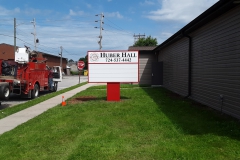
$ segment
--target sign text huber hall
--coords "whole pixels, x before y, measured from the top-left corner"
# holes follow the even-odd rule
[[[115,57],[117,58],[120,57],[118,58],[122,57],[126,58],[127,57],[131,58],[135,57],[133,58],[137,57],[136,53],[132,52],[134,53],[121,52],[123,53],[108,53],[102,52],[104,53],[100,53],[100,57],[102,58],[106,58],[109,57],[107,58],[111,57],[115,58]]]

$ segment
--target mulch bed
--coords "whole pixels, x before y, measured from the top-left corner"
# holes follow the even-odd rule
[[[94,96],[81,96],[79,97],[78,97],[68,100],[67,104],[75,104],[82,103],[87,101],[98,100],[103,101],[107,101],[107,98],[99,98],[98,96],[98,98]],[[125,97],[121,97],[120,100],[120,102],[128,100],[129,99]],[[108,101],[111,102],[115,102],[113,101]]]
[[[79,96],[81,97],[77,97],[72,99],[68,101],[68,104],[74,104],[81,103],[85,101],[87,101],[96,100],[97,98],[93,96]]]

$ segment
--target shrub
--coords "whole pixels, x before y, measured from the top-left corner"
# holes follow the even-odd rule
[[[71,75],[79,75],[79,71],[70,71]],[[80,74],[83,75],[85,73],[82,71],[80,71]]]

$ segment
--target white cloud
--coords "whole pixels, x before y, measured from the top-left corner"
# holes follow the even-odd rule
[[[174,34],[167,32],[162,32],[161,35],[162,37],[167,38],[168,38]]]
[[[16,8],[12,10],[9,10],[0,6],[0,16],[6,16],[20,13],[20,8]]]
[[[151,19],[155,21],[177,21],[185,23],[189,22],[199,15],[219,0],[197,0],[199,1],[193,0],[163,0],[162,3],[162,8],[155,11],[151,11],[147,17],[147,18]]]
[[[75,16],[77,14],[71,9],[70,8],[69,15],[71,16]]]
[[[29,16],[38,15],[48,15],[52,13],[52,11],[50,10],[42,10],[33,8],[29,8],[21,9],[18,7],[11,9],[10,10],[5,8],[1,6],[0,7],[0,16],[4,16],[4,18],[12,17],[18,15],[25,16],[25,15]]]
[[[87,8],[92,8],[92,5],[87,3],[87,5],[86,3]]]
[[[27,8],[29,9],[25,9],[24,12],[26,15],[35,15],[43,13],[41,10],[32,8]]]
[[[14,13],[20,13],[20,8],[16,8],[12,11],[14,11]]]
[[[172,32],[168,32],[162,31],[161,33],[161,31],[157,33],[156,36],[158,44],[160,44],[173,35],[173,33]]]
[[[108,17],[116,17],[120,19],[124,18],[123,17],[119,12],[112,12],[110,13],[106,13],[104,14]]]
[[[127,50],[129,46],[132,46],[134,42],[133,36],[129,34],[124,34],[120,31],[108,32],[110,31],[104,31],[103,33],[103,37],[102,42],[103,50]]]
[[[149,0],[145,0],[144,2],[140,2],[140,5],[144,5],[142,6],[149,5],[154,5],[155,3],[153,1]]]
[[[84,11],[74,11],[71,9],[70,8],[69,15],[72,16],[80,16],[84,14]]]
[[[106,1],[111,2],[113,0],[108,0]]]

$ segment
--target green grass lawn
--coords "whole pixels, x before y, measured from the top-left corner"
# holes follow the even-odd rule
[[[106,102],[106,87],[92,87],[78,94],[72,98],[83,96],[93,96],[97,99],[71,105],[68,99],[67,106],[63,107],[59,105],[49,110],[43,114],[19,126],[13,130],[0,135],[0,159],[20,160],[53,159],[73,160],[86,159],[92,160],[99,159],[108,160],[117,159],[134,159],[138,160],[153,159],[162,159],[166,160],[179,159],[194,159],[224,160],[228,159],[233,160],[240,159],[240,129],[239,122],[234,119],[207,108],[195,104],[188,100],[177,97],[164,89],[160,88],[143,88],[135,87],[128,88],[127,85],[121,90],[121,102]]]

